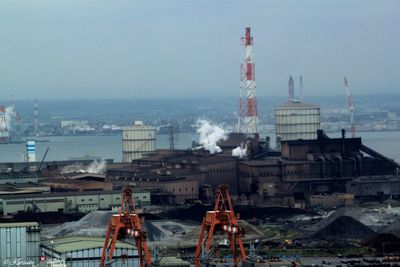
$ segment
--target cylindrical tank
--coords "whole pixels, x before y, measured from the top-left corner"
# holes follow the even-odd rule
[[[320,128],[320,107],[315,105],[308,104],[300,102],[296,102],[292,101],[284,104],[275,109],[275,121],[276,119],[275,130],[277,142],[278,146],[281,143],[278,141],[296,140],[300,139],[309,140],[316,139],[317,135],[316,131]]]
[[[131,127],[124,128],[122,132],[123,157],[123,162],[131,162],[132,160],[141,158],[144,154],[155,151],[156,147],[156,127],[146,126],[140,121],[135,121],[134,125]]]

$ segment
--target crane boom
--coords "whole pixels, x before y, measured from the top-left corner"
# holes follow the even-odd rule
[[[350,118],[349,117],[351,129],[353,139],[355,136],[355,129],[354,110],[354,101],[349,89],[348,82],[346,77],[344,77],[344,81],[345,89],[347,97],[348,103],[348,107]]]

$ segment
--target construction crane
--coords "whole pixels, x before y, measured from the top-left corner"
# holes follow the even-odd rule
[[[136,211],[131,186],[124,187],[121,203],[121,206],[118,214],[112,216],[110,219],[106,237],[102,253],[100,265],[101,267],[105,267],[105,262],[111,262],[117,241],[118,238],[125,237],[133,237],[136,245],[140,261],[140,267],[151,266],[152,260],[146,242],[146,232],[142,230],[142,226],[143,220],[140,219]]]
[[[199,267],[202,262],[201,261],[205,258],[204,255],[209,255],[213,248],[211,247],[215,231],[217,230],[221,230],[227,234],[233,256],[233,260],[235,265],[239,262],[239,258],[237,254],[237,246],[239,246],[241,261],[246,262],[246,255],[241,238],[244,234],[244,230],[239,227],[237,219],[233,209],[231,199],[226,185],[221,185],[218,191],[215,205],[213,211],[207,211],[203,221],[195,254],[195,266]]]
[[[354,112],[354,103],[353,98],[350,92],[347,79],[348,78],[344,77],[344,81],[345,89],[348,101],[348,107],[350,118],[350,125],[353,139],[355,136],[355,129]]]

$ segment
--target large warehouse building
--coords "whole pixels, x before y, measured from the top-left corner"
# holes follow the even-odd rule
[[[33,266],[39,262],[40,250],[40,225],[36,222],[22,222],[18,223],[0,223],[0,266],[23,266],[15,262],[15,260],[22,259],[26,265]]]
[[[104,238],[88,237],[76,237],[72,236],[70,237],[64,237],[46,240],[42,241],[42,253],[48,258],[52,258],[62,260],[69,267],[100,266],[100,259],[104,244]],[[139,259],[136,247],[132,244],[120,241],[117,241],[114,253],[112,267],[139,266]]]
[[[0,196],[0,214],[5,215],[13,214],[19,212],[25,211],[38,212],[83,212],[85,213],[96,210],[110,210],[111,208],[120,206],[121,200],[121,191],[84,191],[82,192],[71,192],[32,194],[4,195]],[[134,193],[136,204],[145,207],[150,205],[150,192],[146,190],[143,189],[139,190],[135,190]]]

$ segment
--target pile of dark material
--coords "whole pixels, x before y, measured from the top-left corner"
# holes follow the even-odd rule
[[[394,222],[387,226],[379,230],[381,231],[378,232],[383,233],[388,233],[396,235],[398,237],[400,237],[400,218],[397,218]]]
[[[374,249],[378,252],[385,253],[399,253],[400,251],[400,238],[396,237],[395,235],[386,233],[382,233],[375,236],[367,241],[366,241],[364,245]]]
[[[169,219],[190,220],[200,222],[202,222],[203,218],[208,210],[213,210],[214,207],[210,205],[203,205],[197,203],[187,208],[179,208],[171,210],[161,215]]]
[[[287,218],[291,217],[295,215],[300,215],[304,214],[311,215],[315,214],[301,209],[281,207],[265,207],[243,206],[235,206],[234,208],[235,212],[240,214],[240,218],[246,220],[255,218],[264,220],[267,219],[271,221],[282,218]]]
[[[165,235],[158,229],[152,224],[147,221],[145,221],[143,227],[145,231],[146,229],[147,235],[147,237],[149,241],[158,241],[165,237]]]
[[[286,218],[290,217],[294,215],[307,214],[312,214],[300,209],[277,207],[265,207],[243,206],[234,206],[234,212],[240,214],[240,219],[246,220],[253,219],[259,219],[263,220],[267,219],[272,221],[281,218]],[[201,222],[207,211],[210,211],[214,209],[214,206],[210,205],[205,205],[197,203],[187,208],[178,208],[167,212],[161,215],[169,219],[191,220]]]
[[[348,239],[352,239],[365,240],[370,238],[375,235],[375,232],[360,222],[348,216],[340,216],[334,220],[324,227],[320,229],[314,234],[313,233],[312,238],[319,239],[329,240]]]
[[[29,222],[34,221],[39,222],[42,224],[58,224],[66,222],[75,221],[81,219],[86,214],[82,213],[73,213],[51,212],[44,212],[38,213],[26,212],[22,212],[24,213],[19,213],[15,214],[12,218],[4,218],[0,219],[0,222]]]

